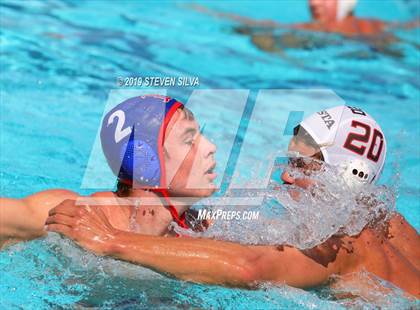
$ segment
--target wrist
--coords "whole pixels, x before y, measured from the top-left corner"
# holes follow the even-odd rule
[[[114,229],[112,233],[109,236],[109,237],[104,244],[104,254],[106,255],[113,256],[117,256],[121,252],[124,247],[124,242],[123,240],[126,233],[125,231]]]

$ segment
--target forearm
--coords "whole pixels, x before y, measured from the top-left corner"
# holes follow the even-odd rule
[[[4,198],[0,198],[0,237],[4,240],[11,238],[22,240],[35,238],[44,235],[43,226],[43,221],[38,219],[31,211],[29,207],[24,200]]]
[[[67,201],[52,209],[46,222],[48,231],[58,232],[72,239],[86,249],[101,255],[106,255],[137,264],[184,280],[212,284],[216,284],[240,287],[251,287],[261,282],[268,282],[284,283],[298,287],[308,287],[318,285],[324,282],[337,268],[332,266],[327,268],[315,262],[297,249],[291,247],[263,246],[247,246],[235,243],[205,239],[187,238],[176,238],[149,236],[117,230],[110,224],[100,207],[88,206],[78,206]]]
[[[145,236],[131,233],[119,232],[116,237],[108,242],[109,255],[119,259],[129,261],[155,270],[159,272],[169,274],[177,278],[195,282],[236,286],[252,286],[255,281],[256,276],[250,263],[252,257],[246,247],[238,244],[203,239],[183,238],[172,238]]]

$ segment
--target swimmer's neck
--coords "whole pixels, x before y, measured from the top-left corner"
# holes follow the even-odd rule
[[[137,208],[136,221],[139,225],[142,233],[147,234],[161,235],[167,233],[168,227],[173,220],[172,216],[167,206],[165,206],[165,200],[155,192],[138,189],[133,189],[128,197],[136,200],[135,207]],[[170,200],[180,216],[191,207],[191,204],[187,204],[180,198],[171,198]]]

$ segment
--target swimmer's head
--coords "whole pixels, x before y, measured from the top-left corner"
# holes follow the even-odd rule
[[[214,171],[216,164],[214,156],[216,152],[216,146],[207,139],[204,135],[193,115],[190,111],[185,108],[178,110],[168,125],[167,135],[164,144],[164,154],[167,173],[167,182],[169,190],[172,196],[197,197],[206,197],[211,195],[216,189],[214,182],[217,175]]]
[[[299,128],[303,131],[302,137],[308,136],[313,140],[306,149],[307,153],[300,155],[314,157],[314,155],[331,165],[338,166],[346,183],[352,187],[359,187],[369,183],[373,183],[377,181],[382,171],[386,156],[386,140],[381,128],[372,117],[362,110],[358,108],[346,106],[339,106],[318,112],[305,119],[299,124]],[[292,140],[298,140],[301,144],[306,142],[297,134]],[[296,142],[290,146],[297,146]]]
[[[288,147],[288,151],[290,155],[289,160],[289,164],[292,168],[296,168],[303,171],[308,176],[312,171],[321,169],[324,158],[319,146],[303,127],[299,125],[294,128],[293,135]],[[312,184],[312,181],[308,179],[295,179],[290,173],[285,171],[280,178],[287,184],[294,184],[300,187],[306,188]]]
[[[357,0],[309,0],[309,6],[313,19],[323,23],[327,23],[341,20],[350,15],[352,15],[357,2]]]
[[[102,123],[101,134],[101,142],[104,153],[110,167],[120,182],[131,187],[158,191],[164,189],[172,196],[205,197],[211,195],[215,189],[214,180],[216,175],[212,172],[215,165],[214,154],[217,148],[205,138],[200,132],[198,124],[193,115],[183,104],[172,98],[156,95],[148,95],[131,98],[117,105],[106,114]]]

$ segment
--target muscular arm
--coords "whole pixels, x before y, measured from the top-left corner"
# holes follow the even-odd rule
[[[248,246],[232,243],[205,239],[183,238],[171,238],[148,236],[127,232],[119,231],[113,228],[107,220],[100,207],[88,206],[76,206],[66,201],[50,211],[50,215],[47,220],[48,230],[62,233],[75,241],[84,248],[103,255],[110,255],[116,258],[132,262],[181,279],[195,282],[244,287],[249,287],[261,282],[271,282],[284,283],[297,287],[308,287],[321,284],[333,273],[338,272],[337,262],[332,262],[326,267],[296,249],[290,247],[278,248],[271,246]]]
[[[22,199],[0,198],[0,245],[8,239],[28,240],[42,236],[45,233],[43,229],[49,210],[61,202],[65,199],[78,197],[75,193],[65,190],[47,190],[29,196]]]
[[[150,237],[126,232],[117,234],[116,238],[108,242],[108,254],[119,259],[126,260],[165,273],[169,274],[181,279],[195,282],[245,287],[250,287],[260,282],[269,282],[284,283],[297,287],[310,287],[323,283],[332,272],[333,268],[328,269],[316,263],[296,249],[287,246],[281,250],[273,246],[245,246],[234,243],[202,239]]]

